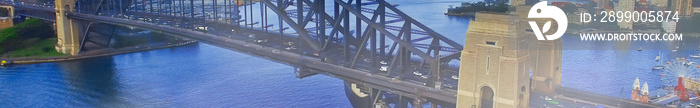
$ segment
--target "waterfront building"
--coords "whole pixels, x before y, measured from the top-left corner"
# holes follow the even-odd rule
[[[614,8],[613,7],[609,5],[605,5],[605,6],[602,11],[614,11]]]
[[[526,0],[510,0],[511,7],[512,6],[517,6],[526,5]]]
[[[671,2],[670,7],[671,11],[677,11],[679,16],[692,16],[694,14],[692,5],[693,1],[694,0],[671,0]]]
[[[664,11],[667,10],[668,6],[668,2],[670,1],[667,0],[652,0],[651,3],[651,4],[657,6],[655,7],[659,8],[660,11]]]
[[[648,1],[646,0],[639,0],[638,3],[639,5],[643,6],[647,6],[648,5]]]
[[[582,13],[589,13],[586,9],[582,8],[578,8],[578,10],[573,14],[567,15],[568,22],[571,23],[581,25],[588,23],[589,22],[583,22],[581,21],[581,17],[580,17]]]
[[[648,13],[652,11],[649,8],[646,0],[639,0],[638,3],[639,5],[634,9],[639,13]],[[657,22],[653,22],[649,23],[634,23],[635,28],[636,27],[647,28],[658,28],[659,23]],[[631,22],[633,22],[632,20]]]
[[[594,13],[599,13],[601,11],[610,11],[614,10],[613,8],[610,4],[609,0],[593,0],[595,1],[597,5],[596,10],[597,8],[597,12]]]
[[[605,6],[610,2],[607,0],[594,0],[594,2],[596,2],[597,7],[603,8]]]
[[[662,24],[662,29],[667,33],[675,33],[676,31],[677,26],[677,22],[673,21],[668,21],[670,22],[661,22]]]
[[[614,9],[616,9],[616,11],[626,12],[631,12],[635,10],[635,0],[619,0],[618,6]],[[622,21],[618,22],[617,21],[618,27],[619,25],[620,29],[625,29],[632,30],[633,28],[633,21],[628,22]]]
[[[565,5],[570,4],[574,4],[570,2],[552,2],[550,3],[552,6],[556,6],[561,8],[562,7]]]

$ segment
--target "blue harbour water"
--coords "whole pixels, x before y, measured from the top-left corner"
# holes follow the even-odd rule
[[[293,67],[242,53],[201,43],[186,46],[73,61],[10,66],[0,70],[0,107],[237,107],[352,107],[345,94],[343,81],[329,76],[317,75],[298,80],[293,73]],[[651,67],[657,64],[652,60],[660,52],[656,50],[563,50],[562,86],[618,97],[629,97],[634,78],[639,77],[642,83],[647,82],[651,88],[661,86],[659,71],[651,71]],[[449,5],[458,5],[464,1],[450,0],[386,0],[391,3],[400,3],[399,9],[427,26],[458,43],[463,44],[470,17],[452,17],[443,15]],[[597,44],[589,47],[624,47],[634,49],[638,46],[646,46],[643,42],[628,44]],[[668,57],[687,57],[692,51],[683,50],[673,54],[669,51],[660,51]],[[572,37],[565,37],[564,47],[571,46]],[[665,47],[671,47],[676,44],[669,44]]]
[[[599,42],[596,44],[581,44],[577,43],[579,36],[564,37],[564,49],[568,47],[576,50],[563,50],[562,63],[562,85],[566,87],[602,94],[610,96],[628,99],[630,98],[635,78],[639,78],[640,84],[648,83],[649,91],[653,91],[664,85],[662,74],[670,74],[660,70],[652,70],[652,67],[658,64],[664,65],[668,61],[672,61],[677,58],[686,58],[686,60],[693,62],[700,62],[700,59],[690,57],[689,55],[697,53],[699,44],[697,40],[685,40],[679,43],[671,42],[661,42],[657,43],[645,42],[631,42],[627,43],[623,42],[619,43],[611,42]],[[661,62],[653,61],[661,53]],[[681,46],[677,52],[671,51],[677,46]],[[582,47],[589,47],[590,50],[577,50]],[[634,50],[641,47],[654,50]],[[613,49],[627,49],[625,50],[611,50]],[[594,50],[596,49],[608,49],[606,50]],[[694,68],[696,64],[689,67]],[[699,71],[695,70],[696,74]]]
[[[342,80],[322,75],[309,77],[302,80],[296,79],[293,74],[293,67],[206,44],[196,44],[180,47],[142,52],[75,61],[12,66],[5,69],[0,70],[0,98],[0,106],[11,107],[111,107],[115,106],[122,107],[201,107],[205,106],[218,107],[325,107],[330,106],[349,107],[349,102],[345,96]]]

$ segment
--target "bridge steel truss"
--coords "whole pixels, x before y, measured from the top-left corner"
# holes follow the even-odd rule
[[[374,98],[371,102],[376,103],[383,93],[396,93],[413,99],[415,106],[424,101],[429,101],[449,107],[454,106],[456,99],[456,92],[452,89],[445,89],[443,83],[445,76],[444,72],[458,70],[458,67],[447,65],[451,61],[459,59],[462,46],[427,27],[398,9],[384,0],[367,1],[357,0],[213,0],[77,0],[73,17],[80,17],[88,22],[95,19],[95,23],[119,24],[130,21],[114,22],[106,19],[139,21],[151,23],[151,25],[141,25],[146,28],[151,27],[167,26],[184,30],[192,30],[199,31],[207,35],[220,35],[214,32],[221,32],[220,26],[233,26],[241,30],[255,30],[287,36],[292,34],[315,55],[323,61],[333,57],[341,58],[330,64],[346,68],[338,71],[348,70],[365,72],[369,76],[379,76],[383,78],[389,78],[392,82],[411,83],[430,88],[429,92],[451,92],[449,93],[423,93],[412,90],[389,83],[369,82],[367,90]],[[351,83],[367,84],[363,78],[351,77],[347,75],[342,78]],[[420,77],[424,77],[425,81],[410,81],[411,74],[420,74],[428,72]],[[89,22],[83,35],[85,39],[93,22]],[[329,68],[317,69],[319,67],[307,67],[317,71],[329,71]],[[45,9],[27,6],[23,9],[38,10]],[[87,18],[90,15],[105,17],[101,19]],[[275,19],[277,24],[269,24],[269,19]],[[52,18],[47,16],[33,15],[39,18]],[[454,96],[434,95],[436,94],[454,94]],[[332,9],[328,10],[326,5],[332,5]],[[134,23],[126,26],[138,25],[142,23]],[[270,16],[269,11],[275,15]]]
[[[316,51],[322,54],[327,53],[330,49],[337,48],[342,49],[344,60],[344,66],[354,69],[358,67],[358,62],[363,60],[363,56],[367,56],[364,61],[369,61],[368,66],[368,72],[400,79],[406,75],[406,72],[417,71],[415,68],[429,68],[429,79],[423,84],[440,90],[442,86],[441,80],[444,76],[440,72],[449,68],[446,64],[450,61],[458,59],[463,48],[457,43],[441,35],[410,17],[389,3],[383,0],[370,1],[369,3],[365,3],[361,0],[329,0],[333,6],[333,10],[329,12],[326,10],[327,0],[261,0],[261,7],[266,7],[277,14],[278,18],[292,28],[299,36],[303,40]],[[416,62],[411,62],[414,54],[417,55],[417,60],[421,64],[410,64]],[[381,65],[389,65],[385,73],[381,73]],[[266,19],[262,19],[263,25],[260,27],[264,29],[267,27]],[[370,93],[374,95],[376,90],[369,89]],[[335,46],[331,43],[342,43],[342,45]],[[251,14],[245,16],[253,16],[254,12],[246,12]],[[420,103],[420,100],[414,100],[414,103]],[[381,61],[391,61],[386,64]],[[374,98],[379,100],[379,94]]]
[[[51,12],[53,11],[51,8],[51,10],[43,8],[38,8],[29,6],[25,6],[23,7],[17,8],[14,12],[18,14],[15,16],[24,16],[29,17],[36,18],[49,21],[55,21],[56,18],[55,13]]]
[[[334,8],[332,15],[326,12],[325,7],[325,0],[295,0],[285,1],[261,0],[264,6],[275,12],[286,23],[300,35],[299,37],[309,44],[314,50],[322,53],[334,47],[342,47],[344,56],[349,63],[345,64],[350,68],[355,68],[363,55],[368,54],[372,73],[378,71],[380,61],[386,60],[391,61],[388,72],[406,72],[400,69],[410,67],[411,54],[414,54],[418,56],[422,64],[430,67],[431,80],[427,85],[440,89],[440,71],[441,65],[454,59],[458,59],[462,46],[437,33],[418,22],[388,3],[383,0],[377,0],[377,5],[372,6],[368,6],[360,0],[353,1],[333,0]],[[332,46],[333,41],[339,43],[343,43],[342,46]],[[317,24],[310,29],[306,28],[313,22]],[[387,17],[394,18],[391,22],[387,22]],[[292,10],[286,10],[293,6],[297,8]],[[356,33],[350,33],[353,26]],[[414,38],[415,35],[422,36],[418,38]],[[354,50],[349,47],[359,47]],[[353,25],[351,19],[355,18]],[[391,25],[387,23],[400,23]],[[353,54],[350,52],[357,52]]]

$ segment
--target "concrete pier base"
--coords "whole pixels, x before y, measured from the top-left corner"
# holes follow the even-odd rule
[[[57,43],[55,49],[59,52],[72,55],[77,55],[80,50],[81,28],[83,28],[79,21],[71,19],[67,17],[66,13],[70,12],[74,12],[75,0],[55,0],[56,14],[56,21]]]

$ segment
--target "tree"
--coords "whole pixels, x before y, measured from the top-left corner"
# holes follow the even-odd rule
[[[507,12],[509,8],[509,5],[506,3],[510,0],[486,0],[482,1],[474,3],[465,2],[461,4],[461,6],[456,7],[448,9],[448,13],[455,13],[474,12],[484,11],[497,12]],[[493,3],[488,3],[491,2]]]
[[[586,9],[589,13],[593,13],[596,12],[595,6],[596,7],[597,7],[597,3],[593,1],[590,1],[586,3],[587,4],[582,5],[582,8]]]
[[[510,1],[508,0],[496,0],[496,3],[499,5],[506,4]]]
[[[491,4],[493,4],[497,2],[494,0],[484,0],[484,2],[490,5]]]
[[[535,5],[535,4],[540,2],[540,0],[525,0],[527,6],[528,5]]]
[[[579,8],[575,5],[571,3],[568,3],[561,7],[561,9],[567,14],[571,14],[577,11],[578,9]]]

